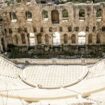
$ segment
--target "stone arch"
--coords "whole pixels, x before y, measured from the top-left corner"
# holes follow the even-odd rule
[[[40,33],[38,34],[37,35],[37,42],[38,44],[42,44],[42,34]]]
[[[92,39],[93,35],[91,34],[89,34],[88,37],[88,44],[91,44],[92,43]]]
[[[36,33],[37,32],[37,28],[35,27],[33,27],[33,32]]]
[[[51,19],[53,24],[59,23],[59,14],[58,10],[52,10],[51,15]]]
[[[80,9],[79,12],[79,18],[80,20],[85,18],[85,10],[84,9]]]
[[[72,44],[76,43],[76,35],[74,34],[72,34],[71,38],[71,42]]]
[[[64,44],[67,44],[68,42],[68,35],[66,34],[64,34],[63,37]]]
[[[96,17],[102,17],[102,10],[103,9],[100,8],[96,9]]]
[[[16,34],[14,37],[15,44],[17,45],[18,43],[18,36]]]
[[[99,44],[101,43],[101,38],[100,34],[97,34],[96,37],[96,43]]]
[[[12,28],[9,28],[9,34],[10,34],[14,33],[12,32]]]
[[[44,10],[42,12],[42,17],[44,18],[48,18],[48,11]]]
[[[22,44],[26,44],[26,40],[25,35],[23,32],[21,35]]]
[[[49,32],[52,32],[53,30],[53,28],[51,27],[49,27]]]
[[[65,9],[63,9],[62,12],[62,16],[63,18],[67,18],[68,16],[68,11]]]
[[[68,28],[68,32],[71,32],[72,31],[72,27],[70,25]]]
[[[17,18],[17,16],[15,12],[10,12],[10,19],[12,20],[16,20]]]
[[[32,19],[32,13],[30,11],[26,11],[25,16],[26,14],[26,19]]]
[[[40,29],[40,32],[43,32],[44,30],[44,28],[42,26]]]
[[[102,26],[102,31],[105,32],[105,26]]]
[[[49,44],[49,35],[47,34],[45,34],[45,44]]]

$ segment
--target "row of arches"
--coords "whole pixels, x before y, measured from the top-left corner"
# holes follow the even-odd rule
[[[51,17],[52,23],[59,23],[59,11],[57,10],[52,10],[51,13]],[[86,14],[84,9],[80,9],[79,12],[79,19],[85,19],[85,16]],[[68,18],[69,16],[68,10],[67,9],[63,9],[62,12],[62,18]],[[100,8],[96,10],[96,17],[99,17],[97,18],[102,17],[102,8],[101,10]],[[48,11],[47,10],[43,10],[42,13],[42,17],[44,18],[48,18]]]
[[[11,12],[9,13],[10,15],[10,19],[13,20],[17,20],[18,18],[15,12]],[[28,19],[32,19],[32,12],[28,11],[26,11],[25,14],[26,21]]]
[[[44,40],[44,44],[48,45],[51,44],[51,41],[56,39],[53,38],[55,37],[47,34],[43,35],[40,33],[36,35],[36,43],[39,44],[43,44],[43,42]],[[69,37],[69,35],[68,34],[64,34],[62,37],[62,40],[63,44],[68,44],[70,40],[71,44],[78,44],[77,41],[78,43],[79,37],[75,36],[77,35],[73,34]],[[30,42],[29,43],[30,39],[29,33],[28,35],[27,35],[23,33],[19,36],[21,36],[21,40],[22,44],[27,44],[27,40],[28,42],[29,44]],[[89,34],[87,40],[88,44],[90,44],[94,43],[94,35],[93,34]],[[101,44],[101,38],[100,34],[97,34],[96,37],[96,42],[97,44]],[[18,45],[20,41],[20,39],[18,35],[15,35],[14,38],[15,45],[16,43]],[[80,35],[80,38],[83,38],[81,39],[86,38],[85,36],[81,37]],[[58,38],[57,40],[59,40]],[[61,41],[61,38],[60,39]],[[54,44],[54,41],[53,42]]]
[[[51,17],[52,23],[59,23],[59,11],[57,10],[52,10],[51,13]],[[68,18],[69,16],[69,14],[67,9],[63,9],[62,12],[62,17],[64,18]],[[32,15],[33,17],[31,10],[30,12],[29,10],[25,12],[25,15],[26,19],[32,19]],[[85,10],[84,9],[80,9],[79,12],[79,17],[81,18],[85,18]],[[15,12],[10,12],[10,19],[13,20],[15,19],[16,21],[17,17],[17,16]],[[42,13],[42,17],[45,18],[43,19],[48,18],[48,11],[47,10],[43,10]],[[101,9],[97,9],[96,13],[96,17],[102,17],[102,10]]]
[[[79,32],[80,31],[80,27],[76,26],[76,27],[69,26],[65,28],[65,27],[60,26],[60,28],[59,26],[57,30],[56,28],[57,31],[62,32],[66,31],[69,32]],[[41,32],[45,32],[46,28],[44,27],[39,27],[41,28],[35,27],[33,25],[32,29],[33,27],[33,32],[36,33]],[[93,32],[97,31],[98,28],[95,26],[91,27],[87,26],[85,27],[83,28],[85,28],[84,31],[87,32],[92,31]],[[12,28],[7,28],[9,29],[5,28],[4,29],[4,33],[7,34],[9,33],[10,34],[14,33]],[[20,33],[22,30],[27,33],[28,31],[29,30],[25,27],[26,28],[17,28],[17,32]],[[48,27],[48,32],[53,32],[55,30],[54,27]],[[101,32],[105,32],[105,25],[102,25],[104,26],[100,27]]]
[[[88,43],[91,44],[93,43],[93,36],[94,35],[90,34],[88,36]],[[96,37],[96,43],[98,44],[99,43],[100,45],[101,41],[101,37],[100,34],[97,34]]]

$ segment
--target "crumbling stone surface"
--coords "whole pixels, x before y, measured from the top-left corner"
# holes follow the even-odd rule
[[[5,34],[6,36],[6,40],[7,44],[13,44],[19,46],[30,46],[31,41],[31,33],[35,36],[32,36],[32,37],[34,41],[34,45],[42,44],[53,45],[53,36],[54,32],[59,32],[60,34],[60,44],[63,45],[78,45],[79,35],[80,32],[85,32],[86,35],[85,36],[86,41],[85,44],[88,45],[104,45],[105,43],[105,3],[91,3],[93,2],[85,3],[73,3],[69,2],[64,4],[58,4],[60,5],[54,4],[38,4],[35,2],[26,2],[22,1],[21,3],[12,4],[8,6],[7,6],[2,10],[2,14],[4,25],[4,29],[7,30]],[[26,11],[28,11],[32,13],[32,18],[29,22],[26,16]],[[16,14],[16,21],[11,20],[10,13],[13,12]],[[64,9],[67,10],[68,14],[68,16],[66,17],[61,17],[63,16],[62,12]],[[44,18],[42,13],[43,13],[44,10],[48,12],[48,17],[46,18]],[[83,12],[80,13],[81,10],[84,10],[84,14]],[[73,34],[75,36],[74,39],[72,38]],[[71,26],[71,30],[67,29]],[[48,39],[46,37],[46,41],[45,38],[47,35]],[[66,37],[63,36],[66,34]],[[8,31],[11,30],[11,32]],[[91,37],[88,36],[91,35]]]

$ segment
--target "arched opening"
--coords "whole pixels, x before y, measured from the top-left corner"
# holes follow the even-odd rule
[[[17,45],[18,43],[18,36],[16,34],[14,37],[15,44]]]
[[[101,21],[102,19],[102,10],[103,9],[100,8],[96,9],[96,15],[97,21]]]
[[[74,27],[74,31],[78,32],[79,31],[79,27]]]
[[[62,16],[63,18],[67,18],[68,16],[68,12],[65,8],[63,11],[62,9]]]
[[[63,28],[61,27],[59,27],[59,31],[62,32],[63,30]]]
[[[44,30],[44,28],[42,26],[40,29],[40,32],[43,32]]]
[[[99,44],[101,43],[101,38],[100,34],[97,34],[96,39],[96,43]]]
[[[71,37],[71,43],[74,44],[76,43],[76,35],[74,33]]]
[[[49,38],[48,34],[45,34],[45,44],[48,45],[49,43]]]
[[[53,28],[51,27],[49,27],[49,32],[52,32],[53,30]]]
[[[44,19],[48,18],[48,11],[44,10],[42,12],[42,16]]]
[[[38,44],[42,44],[42,34],[38,34],[37,37],[37,42]]]
[[[37,31],[36,27],[33,27],[33,32],[36,33]]]
[[[32,21],[32,13],[30,11],[26,11],[25,16],[26,14],[26,18],[28,21]]]
[[[13,29],[9,28],[9,34],[12,34],[12,30]]]
[[[96,26],[93,26],[93,27],[92,31],[95,32],[96,30]]]
[[[59,23],[59,12],[57,10],[53,10],[51,13],[51,19],[53,24]]]
[[[64,34],[64,39],[63,37],[64,41],[64,44],[67,44],[68,42],[68,35],[66,34]]]
[[[92,42],[92,34],[89,34],[88,37],[88,44],[91,44]]]
[[[23,32],[21,35],[22,44],[26,44],[25,34]]]
[[[53,35],[53,45],[56,46],[61,45],[60,34],[59,32],[54,32]]]
[[[1,39],[2,51],[3,51],[7,50],[5,48],[5,43],[4,38],[1,38]]]
[[[68,32],[71,32],[72,31],[72,27],[70,25],[68,28]]]
[[[78,45],[85,45],[86,43],[86,33],[82,31],[83,32],[79,32],[78,35]]]
[[[103,32],[105,32],[105,26],[103,26],[102,29]]]
[[[85,10],[84,9],[80,9],[79,12],[79,18],[80,20],[84,20],[85,18]]]
[[[86,32],[89,32],[89,28],[90,27],[86,26]]]
[[[96,17],[102,17],[102,9],[98,8],[96,11]]]
[[[17,20],[17,16],[15,12],[10,12],[10,18],[12,22],[16,22]]]

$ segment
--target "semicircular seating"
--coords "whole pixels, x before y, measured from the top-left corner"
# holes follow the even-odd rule
[[[76,65],[32,65],[34,66],[29,66],[24,69],[22,75],[20,76],[22,80],[29,84],[29,85],[36,86],[38,85],[39,86],[42,88],[54,88],[67,87],[79,82],[80,81],[87,75],[88,71],[86,66]]]
[[[6,76],[14,78],[17,78],[21,71],[21,68],[20,70],[17,66],[16,68],[16,65],[7,59],[1,56],[0,57],[0,75],[2,76]]]
[[[87,78],[92,78],[96,77],[103,76],[105,75],[105,59],[103,59],[101,60],[88,68],[89,70],[89,76],[88,74]]]

